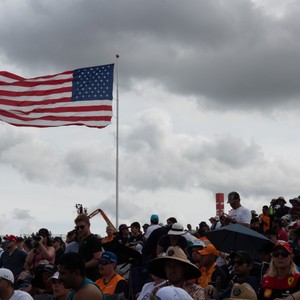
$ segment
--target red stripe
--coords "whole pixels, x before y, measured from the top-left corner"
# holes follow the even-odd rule
[[[19,116],[6,111],[0,110],[0,114],[3,116],[19,120],[26,122],[27,121],[28,122],[36,120],[58,121],[69,121],[73,122],[82,121],[109,121],[111,120],[111,116],[57,116],[47,116],[36,118],[29,118],[31,119],[21,117]]]
[[[0,89],[0,96],[10,96],[14,97],[29,96],[42,96],[55,94],[68,92],[72,92],[72,87],[66,87],[62,88],[59,88],[46,90],[36,91],[24,91],[20,92],[6,91],[1,91]]]
[[[63,84],[67,82],[72,82],[73,80],[73,78],[68,78],[66,79],[49,80],[45,81],[38,81],[22,80],[10,83],[2,82],[0,82],[0,87],[1,85],[10,86],[14,86],[27,87],[31,87],[47,85],[58,85]]]
[[[6,77],[11,79],[20,80],[24,80],[24,78],[15,74],[5,71],[0,71],[0,75],[4,77]]]

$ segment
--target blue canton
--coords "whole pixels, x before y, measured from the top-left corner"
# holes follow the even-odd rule
[[[72,101],[97,100],[112,100],[113,82],[113,72],[114,64],[108,64],[110,65],[105,65],[93,67],[78,69],[73,72],[72,98]]]

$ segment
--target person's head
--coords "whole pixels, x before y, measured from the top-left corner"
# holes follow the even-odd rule
[[[0,296],[1,298],[3,294],[7,292],[7,290],[13,290],[14,278],[14,276],[12,272],[8,269],[4,268],[0,268]]]
[[[229,257],[230,257],[232,265],[233,265],[233,272],[236,276],[237,278],[242,279],[247,278],[249,275],[253,267],[254,259],[252,255],[249,252],[241,250],[241,251],[232,252]]]
[[[279,229],[283,227],[283,223],[281,219],[275,219],[273,222],[275,228],[278,229]]]
[[[215,262],[217,258],[220,254],[220,250],[219,252],[212,244],[206,244],[206,247],[201,250],[198,251],[199,255],[200,253],[199,266],[203,266],[207,268],[211,266]]]
[[[159,216],[156,214],[152,214],[150,218],[150,223],[155,225],[159,223]]]
[[[64,242],[61,237],[57,236],[55,237],[54,237],[53,241],[53,245],[56,250],[60,248],[64,248]]]
[[[59,278],[63,283],[65,288],[74,288],[76,285],[76,283],[82,281],[85,277],[86,273],[85,272],[85,264],[84,260],[78,253],[70,252],[71,253],[66,253],[62,255],[59,259],[58,264]]]
[[[70,293],[70,289],[66,289],[63,284],[62,281],[59,280],[59,272],[57,272],[52,276],[48,279],[48,280],[52,287],[53,293],[53,294],[58,300],[62,299],[66,299],[69,293]]]
[[[146,233],[149,226],[149,225],[150,224],[146,223],[141,227],[143,228],[143,232]]]
[[[292,275],[296,273],[298,273],[297,268],[294,262],[293,261],[294,256],[293,251],[290,244],[288,242],[282,241],[278,241],[274,247],[273,246],[272,253],[271,252],[272,257],[269,271],[268,275],[269,274],[272,276],[277,277],[282,275],[281,273],[284,269],[288,268],[288,274]]]
[[[201,240],[200,239],[196,239],[191,242],[190,241],[187,249],[189,257],[190,259],[191,257],[192,262],[197,263],[198,263],[201,255],[199,254],[199,250],[201,250],[205,247],[206,247],[205,243]]]
[[[281,206],[279,207],[283,207],[286,203],[286,201],[284,197],[280,196],[279,198],[278,196],[277,203]]]
[[[109,251],[104,251],[106,252],[103,252],[99,260],[99,264],[98,266],[100,274],[105,277],[108,276],[110,276],[115,273],[115,270],[118,262],[117,257],[114,253]]]
[[[75,228],[77,232],[77,234],[79,238],[80,239],[84,238],[90,235],[91,234],[90,227],[90,218],[85,214],[79,214],[76,218],[74,222],[75,222]]]
[[[267,215],[268,211],[268,209],[269,209],[267,205],[265,205],[262,207],[262,211],[264,215]]]
[[[228,199],[227,203],[229,203],[232,208],[235,209],[239,207],[240,205],[240,196],[237,192],[233,191],[228,194]]]
[[[9,251],[14,251],[12,250],[16,249],[17,245],[17,240],[16,236],[12,235],[6,235],[4,238],[4,239],[6,243],[5,248]]]
[[[70,243],[76,240],[76,234],[77,236],[76,229],[69,231],[66,236],[66,243]]]
[[[119,233],[123,236],[125,236],[129,234],[129,230],[127,225],[126,224],[122,224],[120,225],[119,226]]]
[[[113,236],[115,231],[113,227],[109,225],[106,227],[106,230],[107,236],[111,236],[109,237]]]
[[[180,247],[176,246],[170,246],[167,250],[165,255],[160,256],[152,261],[150,263],[149,267],[150,273],[160,278],[167,279],[173,284],[181,282],[187,280],[200,277],[201,273],[197,266],[191,263],[184,252]]]
[[[50,246],[52,245],[52,242],[50,238],[50,234],[49,230],[45,228],[41,228],[41,230],[40,228],[36,234],[37,236],[42,237],[43,241],[44,246],[45,245]]]
[[[166,226],[170,228],[171,228],[171,226],[175,223],[177,223],[177,219],[174,217],[169,217],[166,221]]]
[[[296,197],[294,198],[289,200],[289,201],[292,205],[294,207],[300,207],[300,198]]]
[[[141,227],[139,222],[133,222],[130,227],[131,229],[131,233],[134,235],[136,235],[140,233],[141,231],[140,232]]]

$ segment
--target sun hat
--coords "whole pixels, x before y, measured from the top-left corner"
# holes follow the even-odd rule
[[[183,226],[182,225],[178,223],[173,223],[175,224],[172,224],[171,228],[168,232],[168,235],[181,235],[187,232],[185,231]]]
[[[182,249],[180,247],[176,246],[170,246],[165,253],[151,261],[149,265],[150,273],[160,278],[167,279],[167,277],[165,271],[165,264],[166,262],[171,260],[180,262],[186,265],[186,272],[183,277],[187,280],[197,278],[201,276],[201,272],[196,265],[195,265],[189,261],[186,255]]]
[[[160,288],[156,294],[157,299],[160,300],[171,300],[175,299],[182,300],[192,300],[193,298],[183,289],[178,287],[172,286],[168,286]]]
[[[4,268],[0,268],[0,278],[10,281],[13,285],[14,281],[14,276],[12,272],[11,271],[11,270]]]
[[[257,295],[253,288],[247,283],[243,283],[241,284],[235,283],[232,288],[231,291],[230,300],[234,299],[245,300],[257,300]]]

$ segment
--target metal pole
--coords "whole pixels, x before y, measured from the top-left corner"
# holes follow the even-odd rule
[[[119,82],[119,54],[116,54],[116,227],[118,230],[119,216],[119,85],[118,80]]]

